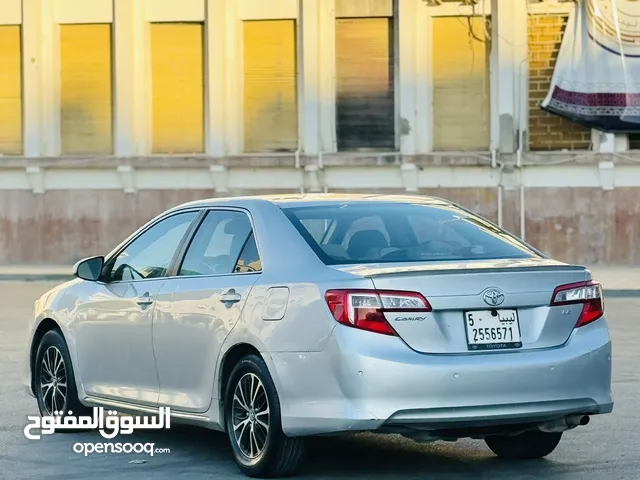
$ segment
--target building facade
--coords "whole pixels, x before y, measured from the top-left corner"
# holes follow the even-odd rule
[[[180,0],[0,0],[0,263],[69,263],[85,256],[107,252],[137,226],[172,205],[197,198],[283,192],[367,192],[427,194],[449,198],[501,224],[545,252],[568,262],[640,262],[638,211],[640,207],[640,143],[635,136],[595,132],[540,110],[539,105],[546,95],[572,2],[511,0]]]

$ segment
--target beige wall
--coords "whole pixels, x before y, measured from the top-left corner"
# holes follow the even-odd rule
[[[85,256],[107,253],[140,225],[165,209],[180,203],[215,195],[210,189],[183,191],[172,190],[146,191],[132,195],[119,191],[76,190],[72,191],[51,191],[41,195],[35,195],[29,191],[7,190],[0,193],[0,264],[23,263],[36,263],[69,264]],[[585,263],[610,262],[631,264],[640,262],[640,252],[636,240],[640,234],[640,226],[636,220],[640,212],[640,189],[623,188],[608,192],[592,188],[533,188],[526,190],[526,228],[527,240],[542,251],[564,261]],[[435,188],[420,190],[420,194],[434,195],[451,199],[493,220],[497,220],[497,190],[483,188]],[[505,227],[519,235],[519,192],[505,192],[503,215]],[[403,190],[386,189],[373,191],[380,193],[403,193]],[[238,190],[229,194],[243,194],[249,192]]]

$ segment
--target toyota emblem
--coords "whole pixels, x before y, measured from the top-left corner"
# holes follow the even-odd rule
[[[504,301],[505,297],[503,292],[497,288],[490,288],[485,290],[482,296],[485,303],[490,306],[495,307],[501,305]]]

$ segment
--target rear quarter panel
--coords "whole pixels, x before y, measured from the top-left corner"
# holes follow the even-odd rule
[[[265,314],[268,309],[267,299],[269,289],[276,286],[282,286],[286,284],[267,283],[255,285],[243,313],[243,321],[237,330],[244,330],[244,335],[254,338],[259,338],[266,352],[316,352],[323,351],[333,330],[337,324],[330,312],[324,298],[324,292],[330,288],[372,288],[373,284],[369,279],[359,279],[334,277],[314,282],[292,282],[287,284],[289,295],[284,316],[279,320],[270,320]],[[318,270],[317,277],[321,276],[322,272]]]
[[[261,202],[247,207],[252,217],[256,240],[262,263],[262,273],[253,288],[241,315],[241,319],[225,343],[226,348],[243,341],[265,352],[307,352],[322,351],[336,323],[324,300],[324,291],[328,288],[372,288],[371,281],[360,276],[335,270],[323,264],[278,206],[269,202]],[[285,314],[277,319],[269,319],[273,305],[269,305],[269,289],[278,287],[288,289]]]

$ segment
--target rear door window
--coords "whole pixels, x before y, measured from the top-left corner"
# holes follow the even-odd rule
[[[178,276],[191,276],[228,274],[234,272],[239,257],[252,233],[252,227],[248,215],[240,211],[212,210],[206,216],[189,245],[179,270]]]

